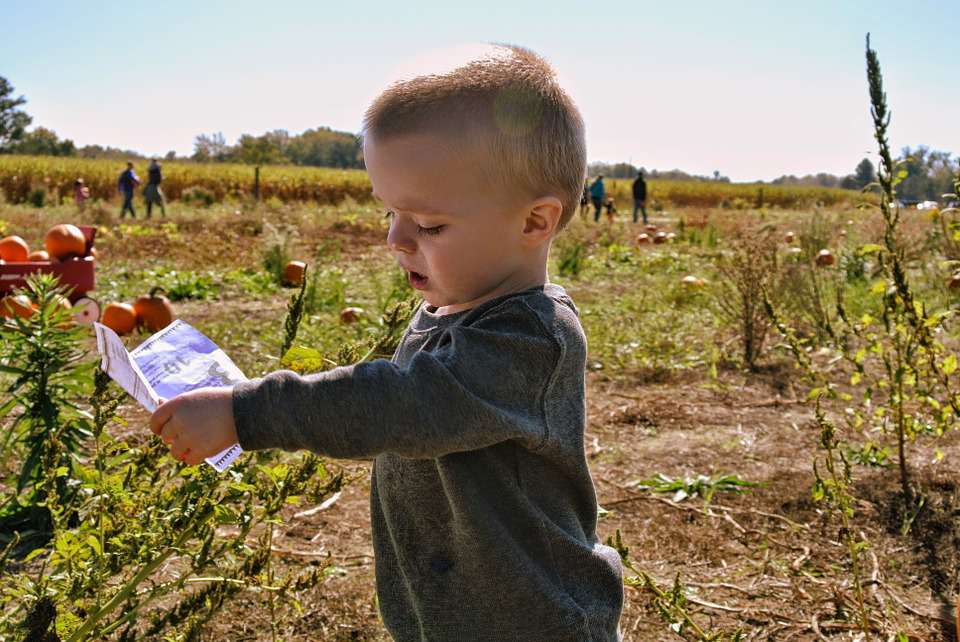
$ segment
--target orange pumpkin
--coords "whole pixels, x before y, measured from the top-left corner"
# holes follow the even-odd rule
[[[357,321],[363,313],[362,308],[356,307],[347,307],[342,310],[340,314],[340,319],[342,323],[349,324]]]
[[[20,294],[18,295],[8,295],[0,299],[0,317],[9,318],[16,316],[23,318],[29,318],[37,308],[27,295]]]
[[[15,235],[11,235],[0,240],[0,258],[6,261],[13,262],[23,262],[28,260],[29,250],[27,243],[20,237]]]
[[[49,262],[50,258],[48,252],[44,250],[35,250],[28,255],[28,261],[37,262]]]
[[[63,260],[72,256],[83,257],[86,251],[86,239],[81,230],[72,224],[60,224],[54,226],[47,232],[44,242],[46,249],[51,257],[59,260]]]
[[[133,307],[136,312],[139,323],[151,332],[156,332],[164,328],[174,320],[174,313],[172,305],[167,297],[156,294],[163,289],[155,286],[148,295],[141,295],[135,300]]]
[[[284,285],[293,286],[300,286],[302,283],[305,275],[306,265],[303,261],[295,260],[288,262],[283,271],[283,278],[282,278]]]
[[[101,317],[101,323],[120,335],[127,334],[133,331],[137,325],[137,313],[131,304],[114,302],[107,304]]]
[[[835,257],[829,249],[823,249],[819,251],[815,260],[817,265],[823,267],[830,266],[835,263]]]

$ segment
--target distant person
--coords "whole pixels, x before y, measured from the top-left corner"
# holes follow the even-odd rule
[[[585,181],[580,201],[580,215],[583,220],[586,220],[586,217],[589,210],[590,200],[590,193],[588,184]]]
[[[160,185],[162,181],[162,173],[160,165],[157,159],[152,159],[148,171],[148,181],[144,191],[144,195],[146,207],[146,217],[150,219],[153,204],[159,204],[162,214],[165,218],[165,208],[164,197]]]
[[[80,212],[84,211],[86,203],[90,196],[90,189],[86,186],[83,178],[77,178],[74,184],[74,196],[76,204]]]
[[[606,215],[609,223],[613,224],[617,211],[614,201],[613,197],[607,197],[605,200],[604,206],[606,210]]]
[[[632,185],[632,189],[634,201],[633,216],[633,224],[637,223],[637,213],[638,209],[642,212],[643,222],[646,226],[648,222],[648,218],[645,206],[647,195],[647,187],[644,176],[644,172],[641,170]]]
[[[118,182],[118,188],[124,198],[120,216],[122,220],[126,212],[129,211],[132,218],[135,220],[136,216],[133,204],[134,192],[136,187],[141,182],[134,170],[133,162],[127,162],[127,167],[125,171],[121,173]]]
[[[603,181],[603,175],[599,175],[593,182],[590,187],[590,193],[592,202],[595,209],[594,216],[594,223],[599,222],[599,220],[605,197],[605,187]]]

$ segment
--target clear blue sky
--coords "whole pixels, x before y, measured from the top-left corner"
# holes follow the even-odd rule
[[[433,2],[215,1],[87,2],[3,0],[0,71],[26,99],[33,121],[81,144],[99,143],[154,154],[191,152],[195,135],[220,131],[231,144],[240,134],[285,129],[293,133],[321,125],[356,132],[366,103],[411,60],[434,57],[447,48],[474,42],[509,42],[530,47],[552,62],[586,118],[589,160],[628,160],[647,167],[709,174],[716,169],[736,180],[769,179],[785,173],[850,173],[861,158],[875,149],[870,128],[863,54],[866,31],[880,55],[893,114],[892,141],[895,149],[922,144],[960,154],[960,81],[957,74],[956,30],[960,20],[960,0],[853,0],[662,2],[534,2],[489,0],[476,3]]]

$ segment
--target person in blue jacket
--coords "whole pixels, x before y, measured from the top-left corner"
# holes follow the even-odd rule
[[[599,222],[601,212],[604,202],[606,193],[603,181],[603,175],[599,175],[593,182],[590,187],[590,191],[591,199],[595,209],[594,216],[594,222]]]
[[[134,191],[136,187],[141,182],[134,170],[133,162],[127,162],[127,167],[125,171],[121,173],[118,182],[118,189],[123,196],[123,203],[120,216],[121,220],[128,210],[132,218],[136,218],[135,211],[133,205]]]

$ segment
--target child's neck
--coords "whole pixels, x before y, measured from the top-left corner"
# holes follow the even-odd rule
[[[500,282],[497,286],[481,296],[469,301],[461,303],[456,303],[436,308],[432,313],[442,316],[468,310],[488,301],[511,293],[520,292],[536,287],[545,285],[548,281],[547,271],[545,263],[538,268],[523,274],[514,274]]]

